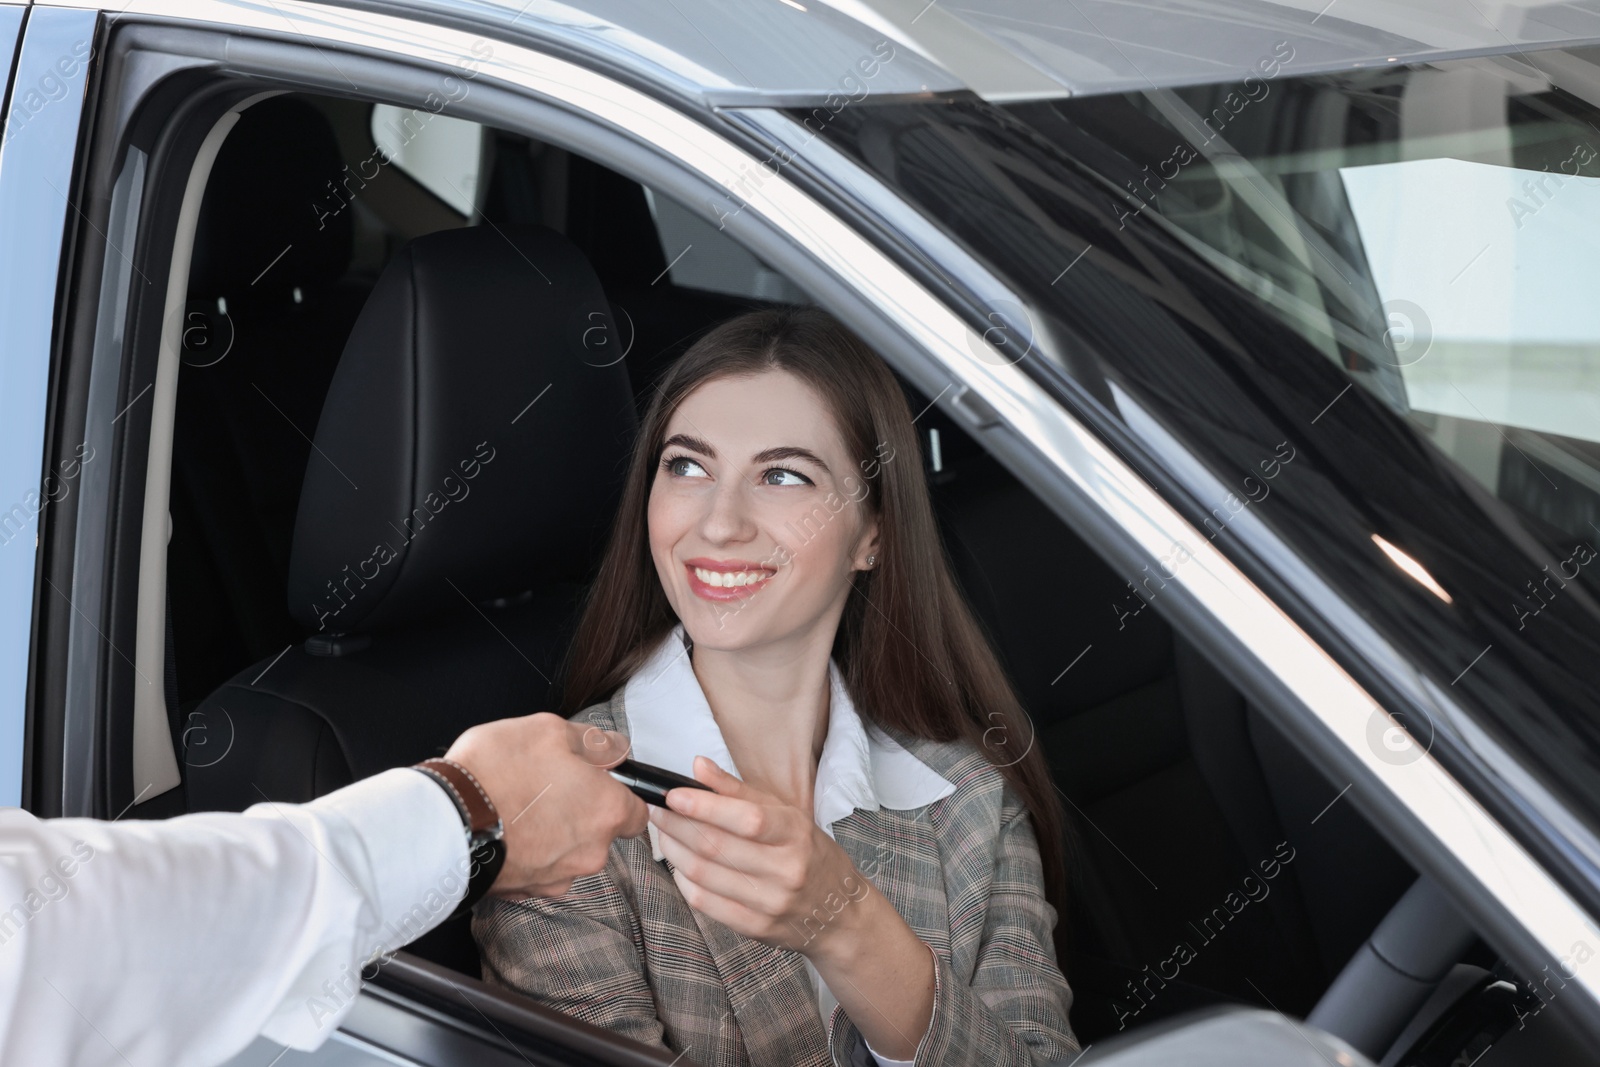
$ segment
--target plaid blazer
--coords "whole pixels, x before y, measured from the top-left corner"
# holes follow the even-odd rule
[[[841,1006],[825,1024],[802,955],[749,939],[687,906],[664,862],[654,861],[648,838],[616,840],[604,871],[577,880],[562,898],[483,901],[476,910],[472,928],[482,955],[484,980],[521,992],[548,1006],[709,1067],[869,1067],[875,1062]],[[1068,1020],[1072,995],[1056,961],[1051,937],[1056,913],[1043,897],[1041,864],[1030,819],[999,771],[969,744],[896,739],[955,786],[954,794],[918,810],[855,810],[833,826],[835,839],[937,957],[933,1016],[914,1060],[919,1065],[1029,1065],[1049,1063],[1079,1050]],[[609,702],[587,708],[574,718],[627,734],[621,688]]]

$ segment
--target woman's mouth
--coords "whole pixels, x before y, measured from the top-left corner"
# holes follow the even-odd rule
[[[767,584],[776,573],[774,569],[751,565],[705,565],[711,561],[685,562],[690,590],[700,598],[716,601],[729,601],[748,597]]]

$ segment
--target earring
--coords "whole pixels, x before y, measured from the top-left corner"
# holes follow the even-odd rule
[[[866,560],[866,564],[869,568],[875,565],[876,561],[876,555],[869,555]]]

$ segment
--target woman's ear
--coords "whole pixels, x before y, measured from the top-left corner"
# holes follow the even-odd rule
[[[854,570],[870,570],[875,568],[880,561],[878,521],[876,517],[869,517],[856,546],[852,565]]]

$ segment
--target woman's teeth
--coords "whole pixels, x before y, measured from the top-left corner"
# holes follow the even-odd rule
[[[765,571],[749,572],[724,572],[708,570],[701,568],[693,568],[696,577],[705,584],[715,587],[736,587],[754,584],[771,576]]]

